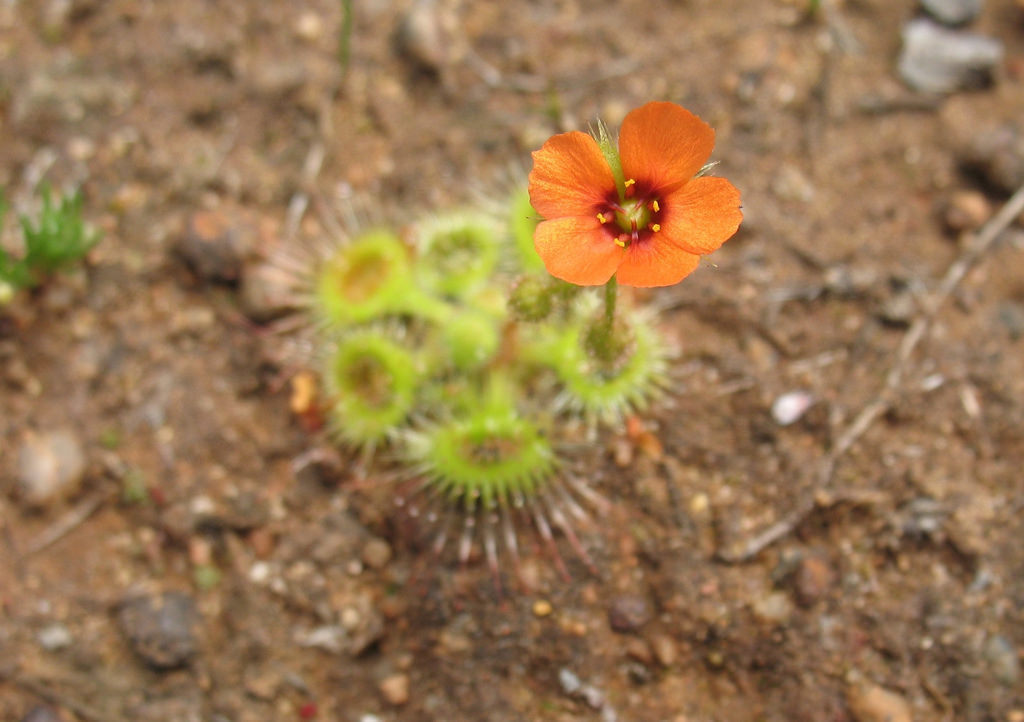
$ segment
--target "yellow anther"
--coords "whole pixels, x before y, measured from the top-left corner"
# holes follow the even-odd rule
[[[624,181],[624,186],[628,188],[636,183],[635,179],[628,179]]]
[[[652,210],[655,212],[659,212],[660,210],[660,206],[657,200],[653,200],[651,206]]]
[[[654,223],[649,226],[651,231],[656,232],[660,232],[661,228],[660,224]]]
[[[626,246],[626,242],[621,238],[616,238],[614,242],[618,247],[625,248]]]
[[[598,213],[597,218],[601,224],[604,224],[608,222],[608,218],[602,213]]]

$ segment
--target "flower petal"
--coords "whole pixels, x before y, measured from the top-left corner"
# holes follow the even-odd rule
[[[529,176],[529,192],[531,203],[538,213],[547,219],[571,216],[585,216],[597,213],[597,206],[605,201],[608,195],[614,192],[615,185],[611,170],[597,143],[590,135],[577,131],[554,135],[546,141],[541,149],[532,153],[534,164]]]
[[[666,242],[688,252],[703,255],[713,252],[735,233],[742,219],[740,207],[740,192],[727,179],[714,177],[697,177],[663,199],[663,210],[660,220],[661,230],[654,238],[654,242]]]
[[[615,273],[626,251],[615,244],[610,234],[594,217],[569,217],[545,221],[538,225],[534,234],[535,247],[550,274],[565,281],[579,285],[603,285]]]
[[[671,243],[658,243],[662,238],[656,237],[646,242],[632,244],[627,250],[626,258],[622,262],[615,275],[620,285],[644,287],[669,286],[679,282],[698,267],[700,256],[687,252]]]
[[[709,157],[714,146],[714,130],[698,117],[676,104],[667,102],[650,102],[632,111],[623,120],[619,137],[620,156],[625,177],[643,181],[653,189],[668,192],[691,179],[702,167]]]

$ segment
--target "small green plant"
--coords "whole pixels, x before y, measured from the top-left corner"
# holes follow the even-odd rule
[[[43,186],[40,191],[42,204],[38,217],[35,221],[25,214],[19,217],[25,253],[17,259],[0,246],[0,302],[5,301],[3,287],[6,286],[8,298],[17,290],[38,287],[50,276],[69,267],[81,259],[100,239],[99,234],[82,219],[82,197],[80,192],[64,195],[55,201],[48,186]],[[0,190],[0,227],[2,227],[8,208],[4,194]]]

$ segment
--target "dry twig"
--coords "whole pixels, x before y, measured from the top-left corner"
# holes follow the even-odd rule
[[[26,558],[42,551],[51,546],[83,523],[96,512],[107,498],[109,494],[99,493],[84,499],[39,535],[28,543],[21,556]]]
[[[818,505],[817,500],[831,483],[838,460],[858,441],[877,419],[889,410],[899,395],[909,360],[921,340],[925,337],[940,309],[968,272],[991,247],[999,236],[1024,210],[1024,187],[1022,185],[1004,205],[974,236],[960,255],[950,266],[920,315],[914,321],[903,337],[887,373],[883,388],[864,407],[838,435],[831,449],[820,462],[814,486],[789,514],[749,539],[731,549],[719,552],[719,558],[728,563],[738,563],[747,561],[772,544],[790,534]]]
[[[53,683],[19,674],[16,670],[0,668],[0,683],[7,682],[40,699],[52,705],[59,706],[71,711],[78,717],[89,722],[125,722],[123,717],[119,715],[112,717],[109,713],[95,708],[54,688]]]

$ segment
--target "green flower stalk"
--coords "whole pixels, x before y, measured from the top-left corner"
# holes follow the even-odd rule
[[[655,397],[669,389],[669,363],[672,356],[671,349],[646,316],[635,312],[616,318],[613,338],[622,345],[610,356],[602,345],[608,338],[600,334],[608,316],[588,317],[585,303],[580,311],[583,318],[554,331],[550,330],[535,340],[528,350],[529,358],[553,369],[560,387],[554,399],[554,408],[580,416],[592,424],[617,425],[628,414],[645,409]],[[594,339],[596,328],[598,339]]]

